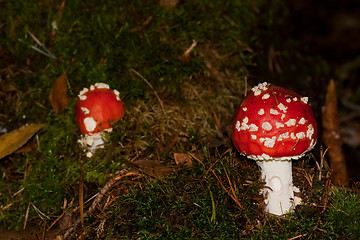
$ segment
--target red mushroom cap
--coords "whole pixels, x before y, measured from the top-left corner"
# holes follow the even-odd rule
[[[240,105],[236,115],[233,127],[232,139],[236,148],[241,154],[245,155],[254,160],[268,160],[273,159],[277,160],[294,159],[299,158],[314,147],[317,137],[317,125],[310,106],[308,106],[308,97],[302,97],[298,94],[286,89],[268,84],[265,82],[254,87],[250,93],[244,98]]]
[[[124,115],[124,107],[117,90],[110,90],[108,85],[104,83],[96,83],[95,85],[91,85],[89,89],[85,88],[80,92],[76,107],[77,122],[82,134],[87,135],[98,133],[104,130],[110,130],[111,128],[110,122],[114,122],[120,120]]]

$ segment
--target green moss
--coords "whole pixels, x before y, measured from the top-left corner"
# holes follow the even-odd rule
[[[335,188],[331,193],[331,198],[330,203],[331,207],[328,209],[327,218],[328,222],[327,225],[328,229],[332,231],[339,237],[350,239],[358,239],[360,236],[360,231],[359,227],[360,221],[360,197],[359,190],[355,189],[351,191]]]
[[[258,193],[259,189],[252,186],[246,189],[237,188],[236,194],[240,201],[246,204],[243,209],[236,207],[233,201],[223,189],[217,179],[211,174],[204,176],[205,172],[200,163],[195,165],[172,176],[161,180],[147,182],[141,189],[138,187],[133,188],[129,194],[120,197],[116,205],[108,211],[109,215],[105,217],[111,229],[111,232],[106,229],[101,233],[102,237],[126,236],[130,238],[143,239],[192,239],[196,238],[207,239],[236,239],[242,235],[237,229],[244,228],[249,224],[249,221],[256,212],[252,202],[243,201],[244,191],[246,191],[248,200],[253,199]],[[220,178],[224,181],[225,175],[222,170],[222,166],[227,164],[228,158],[220,161],[215,170]],[[245,180],[232,178],[236,184]],[[235,170],[228,173],[234,174]]]

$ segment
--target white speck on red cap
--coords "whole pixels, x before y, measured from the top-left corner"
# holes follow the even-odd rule
[[[308,129],[306,135],[309,139],[311,139],[313,134],[314,134],[314,129],[312,124],[309,124]]]
[[[304,117],[302,117],[299,121],[298,123],[302,125],[305,124],[306,121]]]
[[[296,136],[298,139],[302,139],[305,138],[305,133],[303,132],[298,132],[297,134],[296,132]]]
[[[95,83],[95,87],[99,89],[110,89],[109,85],[105,83]]]
[[[267,93],[263,95],[262,98],[263,99],[268,99],[270,96],[271,95]]]
[[[240,127],[240,121],[237,121],[235,126],[238,132],[239,131],[241,130]]]
[[[281,114],[275,109],[271,108],[270,110],[270,114],[276,115]]]
[[[270,131],[272,129],[272,125],[268,122],[264,122],[263,124],[262,122],[262,128],[267,131]]]
[[[296,119],[290,119],[286,122],[285,123],[288,127],[293,126],[297,125],[296,124]]]
[[[85,100],[87,98],[85,94],[90,90],[87,88],[83,88],[79,93],[78,97],[79,97],[80,100]]]
[[[250,126],[250,130],[248,131],[258,131],[258,127],[254,124],[250,124],[249,128]]]
[[[94,131],[95,127],[96,129],[97,124],[95,120],[93,120],[95,119],[91,117],[88,117],[84,118],[84,124],[85,126],[87,131],[90,132]]]
[[[287,107],[284,107],[286,106],[281,103],[280,102],[277,106],[279,109],[285,113],[287,112]]]
[[[302,97],[301,100],[303,102],[306,104],[308,103],[308,97]]]
[[[90,113],[89,109],[85,107],[81,107],[81,109],[85,115],[89,114]]]
[[[254,91],[254,96],[256,96],[260,95],[262,90],[266,90],[268,89],[267,86],[268,85],[267,82],[263,82],[265,83],[260,83],[256,86],[252,88],[253,93]]]

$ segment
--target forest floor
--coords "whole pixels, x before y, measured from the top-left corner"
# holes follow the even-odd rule
[[[358,82],[360,62],[358,58],[360,34],[351,34],[360,28],[360,19],[354,12],[357,6],[336,6],[330,3],[328,10],[320,14],[316,10],[323,6],[315,4],[305,19],[303,13],[307,3],[285,5],[280,1],[245,0],[233,1],[196,0],[192,1],[107,1],[106,5],[95,1],[0,1],[0,132],[5,139],[0,150],[1,179],[0,184],[0,239],[320,239],[360,239],[360,203],[360,135],[359,117],[360,93]],[[231,141],[232,121],[240,102],[251,88],[261,82],[267,82],[293,90],[303,96],[308,96],[319,126],[319,136],[316,147],[304,157],[293,162],[294,185],[301,189],[298,195],[303,201],[293,212],[281,217],[275,217],[264,213],[264,200],[260,192],[263,186],[256,162],[238,154]],[[107,135],[105,147],[88,158],[78,143],[81,134],[75,120],[75,107],[78,94],[82,89],[98,82],[106,83],[118,90],[126,109],[125,117],[113,124],[113,131]],[[339,120],[340,154],[346,162],[348,180],[341,185],[334,181],[333,163],[323,138],[323,109],[326,103],[327,86],[331,78],[337,83],[338,107],[331,117]],[[13,143],[6,137],[27,126],[27,132],[12,137]],[[349,44],[344,39],[344,35],[352,37]]]

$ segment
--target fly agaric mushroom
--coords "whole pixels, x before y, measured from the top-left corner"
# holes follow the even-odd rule
[[[317,135],[317,125],[310,106],[308,106],[308,97],[302,97],[298,94],[286,89],[263,82],[252,88],[252,91],[243,100],[240,105],[236,115],[233,127],[232,140],[237,150],[243,155],[256,161],[261,170],[261,175],[265,182],[266,187],[262,190],[265,200],[265,211],[275,215],[282,215],[290,211],[295,207],[294,202],[294,187],[292,181],[292,170],[291,159],[298,159],[313,148],[316,143]]]
[[[79,141],[82,146],[86,148],[89,147],[90,151],[86,155],[91,158],[93,152],[98,148],[102,146],[104,142],[103,137],[103,133],[112,131],[111,123],[120,120],[124,115],[124,107],[117,90],[111,90],[108,84],[102,83],[96,83],[95,85],[91,85],[89,89],[85,88],[79,93],[76,108],[76,112],[77,122],[82,134],[83,134]]]

